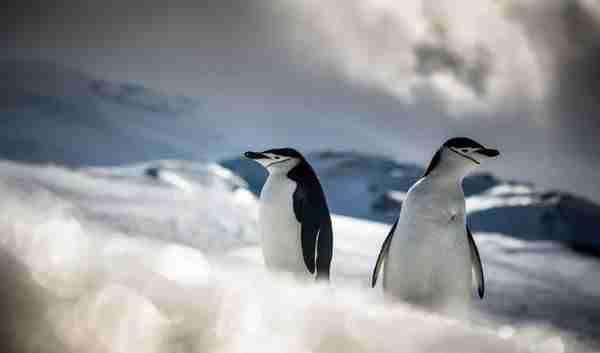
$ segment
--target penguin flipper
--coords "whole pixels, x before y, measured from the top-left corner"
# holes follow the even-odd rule
[[[389,233],[386,237],[383,243],[378,256],[372,275],[371,285],[373,289],[376,284],[381,267],[381,266],[387,257],[392,238],[398,223],[399,217],[393,225]]]
[[[301,225],[301,243],[304,262],[308,270],[311,274],[317,271],[317,279],[329,280],[330,263],[331,263],[333,248],[333,238],[330,214],[328,209],[323,191],[319,183],[315,180],[316,182],[307,183],[299,182],[293,196],[293,205],[296,218]]]
[[[468,239],[470,251],[470,255],[472,266],[477,284],[477,289],[480,299],[483,299],[485,290],[485,286],[484,275],[481,261],[478,249],[468,226],[466,227]]]

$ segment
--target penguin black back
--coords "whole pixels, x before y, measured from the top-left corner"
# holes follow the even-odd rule
[[[297,187],[293,195],[293,206],[295,215],[302,228],[302,244],[304,260],[309,272],[314,273],[316,266],[317,279],[328,280],[333,249],[333,235],[330,214],[323,189],[314,170],[302,155],[293,149],[279,149],[272,152],[282,155],[298,158],[301,162],[287,173],[287,177],[297,183]]]
[[[437,150],[429,164],[428,167],[423,175],[423,177],[425,177],[429,175],[437,166],[440,163],[441,159],[442,150],[441,148]]]

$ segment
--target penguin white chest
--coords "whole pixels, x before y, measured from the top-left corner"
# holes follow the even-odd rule
[[[471,279],[471,270],[468,240],[466,232],[465,204],[463,192],[459,185],[455,188],[440,189],[434,186],[421,183],[410,190],[403,205],[398,225],[391,243],[389,255],[384,268],[384,287],[388,293],[401,298],[428,303],[440,302],[457,297],[468,298]]]
[[[293,206],[293,197],[297,184],[284,174],[271,174],[262,188],[260,199],[259,224],[261,235],[263,255],[267,266],[273,270],[287,271],[297,273],[308,273],[303,260],[301,242],[301,225],[295,217]]]

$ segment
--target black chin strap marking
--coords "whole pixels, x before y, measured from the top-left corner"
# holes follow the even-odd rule
[[[290,158],[286,158],[288,159],[284,159],[280,161],[276,161],[267,165],[266,168],[267,168],[276,164],[278,164],[289,161],[290,160],[292,159]]]
[[[460,152],[450,147],[449,148],[450,150],[465,158],[466,158],[472,161],[478,165],[481,163],[475,159]]]

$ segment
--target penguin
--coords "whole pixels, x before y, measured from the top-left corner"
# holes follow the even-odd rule
[[[382,245],[371,277],[371,286],[375,287],[381,267],[385,263],[383,271],[383,290],[386,298],[403,300],[439,311],[449,312],[464,309],[469,300],[472,284],[476,283],[478,297],[483,299],[485,291],[484,274],[478,249],[466,221],[465,197],[462,186],[463,178],[476,169],[483,160],[491,159],[499,155],[498,150],[485,147],[472,139],[464,137],[456,137],[448,140],[437,150],[423,176],[409,189],[399,215]]]
[[[262,250],[265,262],[269,269],[277,271],[285,271],[308,276],[315,276],[319,280],[329,281],[333,249],[333,235],[330,213],[324,193],[315,171],[297,150],[290,148],[281,148],[258,152],[247,151],[244,156],[257,162],[267,169],[269,175],[260,193],[259,222]]]

